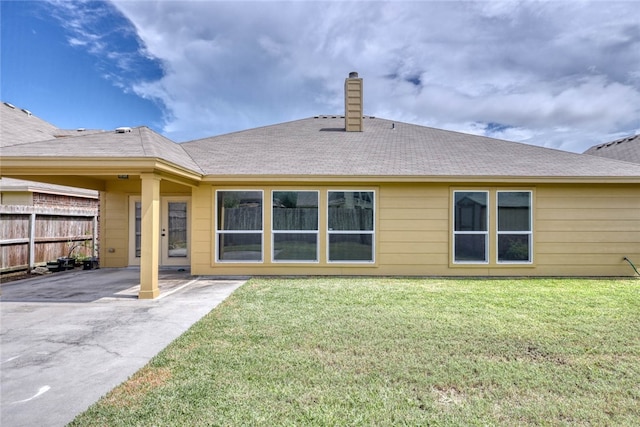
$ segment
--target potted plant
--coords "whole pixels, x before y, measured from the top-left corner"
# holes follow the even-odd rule
[[[85,257],[82,261],[83,266],[83,270],[88,270],[95,269],[99,268],[99,265],[97,257]]]
[[[71,257],[67,256],[69,257],[61,257],[57,259],[59,266],[59,271],[70,270],[74,269],[75,267],[75,258]]]
[[[46,267],[47,265],[47,269],[51,272],[57,272],[62,271],[60,267],[60,263],[58,260],[54,260],[52,261],[48,261]]]

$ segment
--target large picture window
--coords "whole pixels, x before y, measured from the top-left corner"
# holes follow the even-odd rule
[[[263,258],[263,191],[216,191],[216,225],[217,261],[248,262],[261,262]]]
[[[488,263],[488,192],[484,191],[454,191],[454,262],[459,263]]]
[[[528,263],[532,261],[532,223],[531,192],[527,191],[497,191],[497,255],[499,263]]]
[[[328,191],[328,262],[374,262],[374,237],[375,229],[374,206],[374,191]]]
[[[272,222],[273,258],[274,262],[318,262],[318,213],[319,193],[315,191],[274,191],[272,197]]]

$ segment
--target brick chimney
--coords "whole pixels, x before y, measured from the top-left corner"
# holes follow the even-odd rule
[[[363,79],[358,77],[358,72],[351,72],[345,82],[345,130],[348,132],[363,132]]]

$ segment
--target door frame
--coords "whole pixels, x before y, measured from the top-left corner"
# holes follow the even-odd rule
[[[191,202],[191,196],[161,196],[160,209],[160,244],[158,249],[159,253],[159,266],[190,266],[191,238],[191,222],[190,218]],[[187,250],[186,257],[173,258],[168,256],[169,246],[168,237],[165,232],[168,228],[168,204],[175,201],[181,201],[187,203]],[[141,203],[141,195],[133,195],[129,197],[128,222],[129,226],[128,249],[128,266],[140,266],[140,256],[136,256],[136,203]]]

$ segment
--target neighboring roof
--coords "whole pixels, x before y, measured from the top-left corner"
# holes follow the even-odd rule
[[[79,188],[58,185],[36,182],[22,180],[10,178],[0,178],[0,191],[5,192],[28,192],[54,194],[86,198],[98,199],[98,192]]]
[[[3,102],[0,106],[0,147],[15,145],[37,141],[49,140],[55,138],[88,134],[102,132],[101,130],[89,130],[85,129],[69,130],[58,129],[56,126],[41,119],[32,114],[29,110],[17,107],[7,102]]]
[[[59,129],[55,126],[33,115],[29,110],[19,108],[7,102],[3,102],[0,106],[0,141],[1,155],[9,147],[39,141],[76,134],[85,135],[102,131],[84,129],[71,131]],[[73,187],[36,182],[7,178],[0,178],[0,187],[1,191],[20,191],[48,193],[90,198],[98,198],[98,191],[83,189]]]
[[[216,176],[321,176],[424,177],[579,177],[640,177],[640,166],[616,161],[524,144],[369,117],[364,118],[364,132],[344,132],[344,119],[340,116],[317,116],[310,118],[183,143],[182,147],[197,161],[205,175]]]
[[[584,154],[605,157],[635,163],[640,163],[640,133],[639,135],[631,136],[620,139],[610,142],[596,145],[588,149]]]
[[[0,105],[0,147],[4,147],[29,142],[45,140],[53,138],[57,129],[55,126],[35,116],[25,109],[21,109],[5,102]]]

